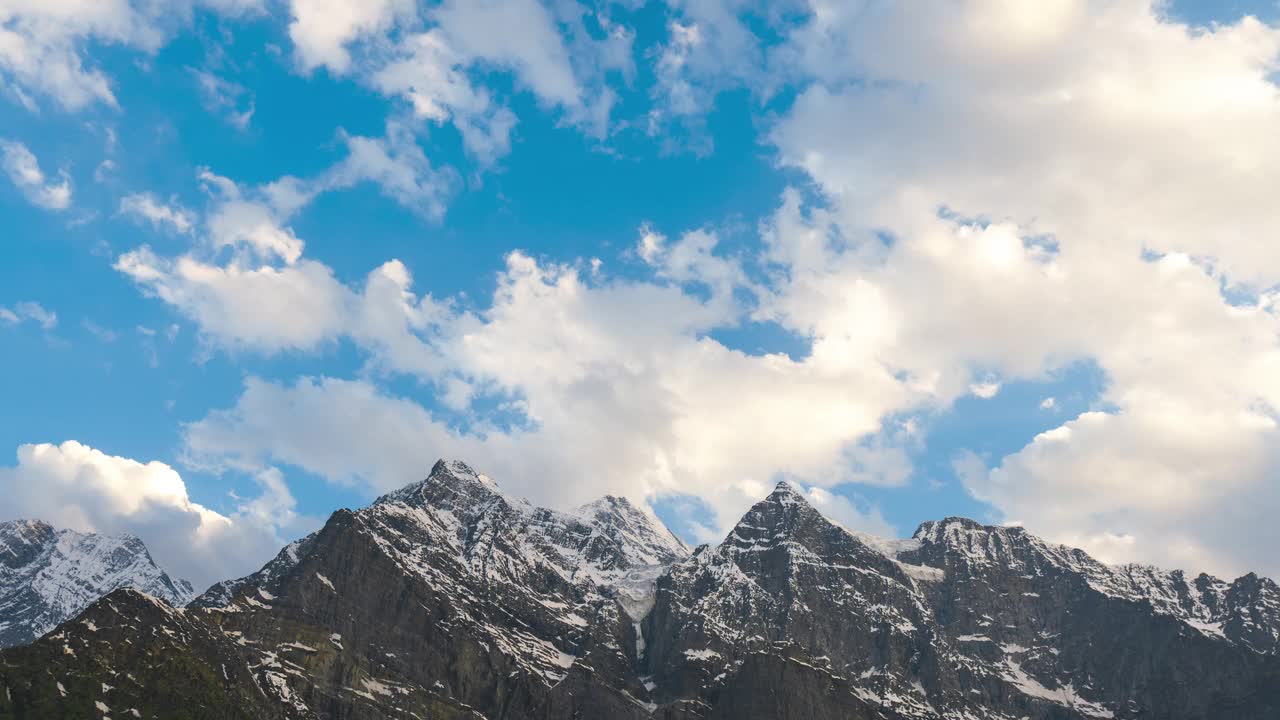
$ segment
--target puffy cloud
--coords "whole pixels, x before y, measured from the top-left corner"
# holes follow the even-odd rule
[[[184,479],[171,467],[155,460],[147,463],[107,454],[72,440],[60,444],[31,444],[18,447],[16,466],[0,467],[0,487],[5,492],[5,518],[36,517],[55,525],[84,532],[131,533],[142,538],[155,559],[164,568],[202,588],[217,580],[251,571],[277,551],[284,538],[303,529],[293,511],[294,503],[277,470],[263,469],[256,478],[264,491],[257,497],[244,502],[230,517],[190,501]]]
[[[750,6],[690,2],[673,13],[671,42],[657,54],[661,114],[697,113],[724,83],[745,83],[766,94],[771,77],[738,58],[765,58],[768,71],[809,84],[770,122],[780,161],[810,176],[817,199],[789,190],[762,228],[763,248],[745,257],[724,257],[712,232],[694,231],[673,241],[648,228],[634,251],[647,275],[629,280],[511,253],[486,306],[415,294],[407,266],[390,260],[359,285],[339,282],[286,228],[290,214],[323,189],[371,179],[402,202],[433,207],[432,171],[392,127],[377,141],[346,138],[352,159],[318,181],[285,180],[244,195],[285,235],[230,234],[235,258],[123,256],[118,267],[194,320],[214,344],[271,352],[349,338],[379,370],[413,375],[467,421],[462,431],[409,400],[388,396],[367,380],[250,381],[237,404],[190,427],[187,442],[204,461],[255,468],[290,462],[337,481],[387,488],[415,476],[431,455],[467,454],[537,500],[566,503],[608,491],[643,497],[685,491],[706,498],[722,524],[784,474],[819,489],[850,482],[901,483],[910,475],[906,451],[919,437],[893,425],[902,415],[944,409],[963,395],[993,396],[1002,384],[1039,379],[1073,362],[1090,361],[1107,375],[1098,413],[1071,419],[1008,458],[965,458],[957,465],[968,488],[1014,522],[1113,559],[1146,559],[1223,570],[1270,562],[1244,547],[1274,547],[1274,530],[1254,514],[1275,506],[1274,415],[1280,404],[1278,294],[1280,255],[1268,241],[1280,220],[1267,192],[1278,184],[1280,94],[1273,81],[1280,31],[1253,19],[1196,31],[1168,20],[1153,2],[1057,0],[1029,13],[1016,2],[947,2],[921,14],[893,4],[820,5],[793,26],[774,24],[769,42],[751,35]],[[350,46],[380,51],[357,71],[381,93],[405,98],[422,118],[457,125],[471,154],[487,163],[507,152],[514,117],[470,78],[477,65],[507,70],[545,104],[573,116],[594,101],[577,44],[542,39],[541,21],[528,14],[529,37],[478,34],[474,22],[499,8],[448,4],[420,18],[429,28],[376,18],[331,35],[355,72]],[[738,353],[710,337],[745,320],[775,323],[811,345],[805,358]],[[410,427],[422,444],[401,441],[397,426]],[[350,411],[313,418],[327,402]],[[514,4],[502,12],[546,11]],[[876,524],[863,510],[854,523]]]
[[[415,3],[411,0],[292,0],[289,31],[300,65],[308,71],[323,66],[338,74],[348,72],[352,64],[349,45],[370,35],[389,30],[400,19],[413,17]]]
[[[354,2],[350,0],[293,0],[290,33],[303,68],[324,66],[337,73],[352,73],[384,95],[405,100],[416,117],[435,123],[452,123],[461,135],[468,153],[483,166],[491,164],[508,152],[516,115],[473,77],[496,70],[510,73],[519,89],[528,90],[544,107],[560,109],[568,120],[596,138],[605,137],[614,96],[604,77],[611,69],[631,73],[630,34],[601,14],[597,19],[607,32],[598,40],[582,21],[588,10],[571,3],[554,3],[549,7],[536,0],[485,0],[481,2],[446,2],[420,10],[409,0]]]
[[[1169,567],[1209,569],[1232,576],[1255,570],[1275,576],[1280,570],[1270,549],[1279,538],[1270,520],[1280,508],[1274,480],[1280,464],[1280,433],[1271,414],[1243,411],[1206,412],[1171,404],[1158,408],[1142,406],[1117,412],[1089,412],[1036,437],[1029,445],[988,470],[982,461],[965,455],[959,461],[960,475],[973,494],[1001,509],[1007,517],[1043,534],[1088,550],[1106,561],[1123,562],[1139,558]]]
[[[429,16],[442,30],[455,50],[471,62],[480,61],[509,69],[544,102],[572,109],[578,107],[582,101],[581,91],[555,18],[538,0],[448,0],[430,11]]]
[[[922,15],[891,4],[824,8],[810,17],[781,51],[816,81],[781,119],[772,134],[785,163],[804,169],[818,184],[824,201],[809,208],[793,193],[767,229],[770,260],[779,268],[760,314],[815,338],[814,355],[833,349],[850,361],[880,363],[943,404],[987,371],[1006,379],[1034,379],[1080,358],[1095,362],[1108,376],[1100,411],[1069,421],[988,470],[981,459],[967,455],[959,465],[968,488],[1013,521],[1113,560],[1145,560],[1227,572],[1251,568],[1277,572],[1274,560],[1251,548],[1274,546],[1277,536],[1259,514],[1277,505],[1274,433],[1280,332],[1273,293],[1256,290],[1280,281],[1280,254],[1266,241],[1280,225],[1280,216],[1265,196],[1280,150],[1273,132],[1280,104],[1274,80],[1280,30],[1251,19],[1197,31],[1164,18],[1157,4],[1137,0],[1091,3],[1062,0],[1029,13],[1018,3],[957,1]]]
[[[895,4],[829,7],[815,14],[789,43],[799,67],[818,78],[773,133],[784,160],[808,171],[850,213],[858,213],[862,226],[900,229],[911,215],[927,216],[941,206],[966,215],[1016,219],[1031,232],[1052,235],[1098,252],[1135,253],[1142,248],[1210,257],[1232,280],[1271,284],[1280,274],[1280,255],[1267,240],[1277,217],[1265,189],[1276,184],[1280,142],[1270,130],[1280,118],[1280,95],[1272,78],[1280,52],[1280,29],[1247,17],[1234,24],[1198,30],[1164,19],[1159,2],[1130,0],[1095,3],[1059,0],[1029,14],[1020,3],[975,1],[949,3],[923,15]]]
[[[475,86],[467,76],[465,66],[466,59],[452,48],[446,36],[436,28],[404,39],[397,47],[393,59],[372,73],[371,82],[381,93],[406,99],[416,116],[437,123],[452,122],[461,135],[467,151],[482,164],[490,164],[509,152],[511,131],[516,123],[516,116],[509,109],[495,101],[487,89]]]
[[[362,182],[372,182],[378,185],[384,194],[404,206],[430,219],[439,220],[444,214],[446,205],[456,183],[454,175],[449,169],[439,170],[434,168],[408,129],[398,123],[390,122],[384,139],[342,134],[349,153],[344,159],[325,173],[318,181],[318,190],[330,191],[349,187]]]
[[[438,457],[459,455],[458,451],[447,451],[461,440],[417,403],[383,394],[368,382],[304,378],[286,386],[251,377],[234,407],[214,412],[186,427],[186,446],[190,461],[197,465],[254,470],[274,462],[298,467],[338,483],[362,485],[380,492],[420,479]]]
[[[235,264],[224,266],[205,263],[187,256],[175,259],[158,257],[148,248],[144,247],[124,254],[116,261],[115,268],[130,277],[149,293],[176,307],[183,314],[199,323],[202,333],[228,346],[274,351],[284,349],[310,349],[333,337],[346,320],[348,293],[334,278],[330,269],[322,264],[306,261],[278,268],[270,266],[246,267]]]
[[[56,327],[58,320],[56,312],[48,310],[38,303],[29,301],[16,303],[11,309],[0,305],[0,322],[13,325],[26,321],[34,322],[47,331]]]
[[[0,139],[0,165],[10,180],[33,205],[52,210],[63,210],[69,207],[72,195],[71,181],[65,172],[60,173],[60,180],[55,182],[47,177],[40,167],[38,159],[23,143]]]
[[[167,204],[156,198],[152,193],[135,193],[122,198],[120,203],[119,212],[148,222],[156,227],[169,226],[175,231],[181,233],[190,233],[195,221],[191,212],[177,203]]]
[[[118,256],[114,267],[149,293],[169,303],[198,324],[206,340],[222,346],[263,351],[308,350],[346,336],[377,349],[393,370],[420,370],[427,361],[414,333],[430,328],[437,311],[429,297],[416,298],[407,290],[412,280],[404,266],[393,260],[372,272],[363,291],[339,283],[330,267],[303,257],[305,244],[286,223],[317,195],[366,182],[376,182],[388,196],[429,217],[440,217],[452,176],[434,171],[411,135],[392,122],[384,139],[344,135],[348,156],[312,179],[286,177],[261,187],[244,188],[205,169],[198,176],[212,198],[196,248],[178,257],[161,257],[145,245]],[[195,223],[185,210],[163,206],[151,196],[135,195],[122,201],[122,210],[182,229]]]
[[[707,330],[732,321],[742,311],[714,297],[706,300],[666,284],[585,278],[576,267],[541,264],[521,253],[510,255],[490,308],[470,313],[408,293],[408,271],[395,262],[373,272],[362,291],[349,290],[360,312],[349,316],[351,325],[332,331],[355,340],[378,366],[429,380],[474,419],[463,433],[410,401],[381,395],[372,385],[334,380],[302,381],[291,388],[253,380],[234,409],[213,414],[189,429],[193,454],[214,465],[223,457],[244,468],[274,462],[296,464],[339,483],[357,480],[379,491],[409,481],[434,454],[472,456],[512,487],[551,505],[584,501],[609,491],[643,499],[671,493],[692,493],[707,499],[723,525],[766,492],[778,473],[827,486],[853,481],[895,485],[906,480],[900,451],[866,439],[879,433],[882,413],[904,401],[904,390],[888,373],[778,355],[749,356],[704,337]],[[477,409],[474,398],[500,401],[496,416]],[[705,235],[697,232],[674,244],[703,247]],[[693,266],[719,268],[702,260]]]
[[[260,0],[182,0],[172,3],[156,3],[139,0],[12,0],[0,6],[0,74],[7,76],[17,97],[32,110],[38,107],[26,91],[32,91],[51,98],[66,110],[78,110],[94,103],[117,104],[110,80],[100,69],[86,65],[85,47],[95,44],[113,44],[150,54],[162,46],[174,22],[189,17],[194,6],[201,5],[231,17],[261,10]]]

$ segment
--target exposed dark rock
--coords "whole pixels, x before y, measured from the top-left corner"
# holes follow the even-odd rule
[[[385,496],[364,510],[336,512],[320,531],[286,548],[257,574],[216,585],[182,611],[132,591],[118,591],[36,643],[0,654],[0,718],[92,717],[138,710],[142,717],[644,719],[1026,718],[1037,720],[1100,718],[1280,718],[1280,594],[1272,581],[1248,575],[1231,583],[1136,566],[1108,567],[1075,550],[1044,542],[1018,528],[990,527],[956,517],[924,524],[910,540],[887,540],[849,532],[827,520],[785,483],[748,512],[721,545],[689,551],[652,517],[623,499],[609,497],[568,514],[542,509],[512,498],[461,462],[440,462],[427,479]]]

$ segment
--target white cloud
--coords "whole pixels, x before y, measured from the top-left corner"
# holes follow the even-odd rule
[[[615,95],[605,82],[608,71],[631,74],[631,34],[600,13],[598,21],[608,32],[598,40],[582,21],[588,10],[569,2],[546,6],[536,0],[446,2],[420,11],[409,0],[383,0],[361,3],[348,0],[292,0],[294,21],[289,30],[304,69],[325,66],[336,73],[351,73],[385,95],[406,100],[416,117],[435,123],[452,123],[461,135],[469,155],[484,167],[508,153],[517,116],[472,76],[499,70],[510,74],[519,90],[528,90],[544,107],[560,109],[569,122],[597,139],[606,136]]]
[[[150,223],[156,227],[169,226],[178,233],[190,233],[194,225],[194,218],[191,212],[175,202],[167,204],[159,200],[152,193],[135,193],[121,199],[119,210],[121,214],[130,215]]]
[[[447,202],[456,183],[452,172],[434,169],[409,130],[398,123],[388,122],[384,139],[342,135],[347,146],[348,154],[345,159],[326,172],[318,182],[320,188],[327,191],[345,188],[364,182],[372,182],[378,185],[384,194],[404,206],[430,219],[439,220],[444,214]]]
[[[981,382],[971,383],[969,387],[970,393],[979,398],[988,399],[995,397],[999,392],[1001,388],[1001,382],[987,379]]]
[[[922,15],[891,3],[861,9],[827,6],[794,34],[785,51],[815,79],[772,133],[785,163],[802,168],[820,185],[827,208],[806,208],[793,194],[770,227],[771,258],[781,269],[762,314],[815,337],[815,355],[836,348],[848,361],[880,363],[942,403],[989,367],[1008,379],[1035,379],[1082,358],[1095,362],[1108,377],[1100,414],[1086,414],[1039,438],[988,473],[973,457],[963,465],[968,486],[1002,512],[1038,532],[1113,559],[1153,561],[1227,572],[1253,567],[1275,573],[1274,561],[1253,549],[1275,545],[1276,533],[1254,513],[1277,505],[1274,408],[1280,407],[1280,324],[1271,294],[1250,290],[1280,281],[1280,254],[1268,240],[1280,225],[1280,215],[1263,190],[1275,184],[1280,148],[1272,129],[1280,117],[1280,96],[1271,78],[1280,48],[1280,30],[1252,20],[1195,31],[1162,18],[1158,5],[1139,1],[1088,3],[1063,0],[1029,13],[1018,3],[961,2]],[[1226,285],[1252,299],[1230,304],[1220,290]]]
[[[147,246],[121,255],[114,266],[130,277],[149,293],[176,307],[186,316],[199,322],[203,333],[227,346],[269,350],[310,349],[335,336],[346,320],[349,298],[347,291],[334,278],[330,269],[316,262],[304,261],[278,268],[270,266],[246,267],[234,263],[226,266],[213,265],[188,257],[174,259],[158,257]]]
[[[160,566],[202,588],[217,580],[244,574],[269,559],[287,537],[302,529],[293,511],[293,501],[276,470],[266,469],[257,477],[264,493],[242,505],[229,517],[190,501],[184,480],[171,466],[155,461],[146,463],[107,454],[72,440],[59,444],[31,444],[18,447],[16,466],[0,467],[0,486],[5,494],[4,518],[37,517],[54,525],[84,532],[131,533],[141,537]]]
[[[41,169],[37,158],[23,143],[0,139],[0,165],[10,180],[33,205],[52,210],[63,210],[70,206],[72,191],[70,179],[65,172],[60,173],[60,180],[55,182],[48,178]]]
[[[437,123],[452,122],[461,135],[467,151],[482,165],[489,165],[510,151],[510,134],[517,121],[514,113],[494,100],[487,89],[473,85],[465,72],[465,57],[454,51],[441,31],[433,29],[404,39],[398,46],[392,60],[372,73],[371,84],[383,94],[402,97],[407,100],[416,116]]]
[[[1049,410],[1054,410],[1057,406],[1057,400],[1051,396],[1043,399],[1039,405],[1040,409]]]
[[[690,492],[708,499],[722,524],[786,472],[813,486],[906,480],[906,434],[885,422],[904,413],[945,408],[967,392],[991,397],[1003,383],[1042,379],[1073,362],[1090,361],[1106,374],[1100,414],[1077,417],[988,469],[972,457],[960,465],[968,488],[1033,530],[1104,555],[1227,569],[1272,562],[1248,549],[1275,546],[1273,526],[1236,509],[1275,508],[1274,409],[1280,406],[1280,295],[1262,290],[1280,281],[1276,206],[1267,193],[1280,184],[1280,96],[1273,81],[1280,31],[1252,20],[1195,31],[1167,21],[1153,2],[1056,0],[1031,14],[1017,3],[972,0],[916,12],[898,4],[823,5],[766,52],[736,3],[689,3],[673,13],[673,40],[658,53],[660,114],[697,116],[725,83],[744,83],[765,95],[773,72],[812,83],[776,118],[771,135],[783,164],[806,171],[821,197],[812,203],[790,190],[762,229],[764,247],[758,256],[725,258],[713,233],[695,230],[673,241],[646,229],[635,252],[650,275],[629,281],[512,252],[486,305],[415,294],[408,267],[392,259],[358,285],[340,282],[286,226],[292,214],[318,192],[372,179],[400,203],[438,206],[440,181],[421,151],[390,125],[384,139],[345,138],[351,157],[328,175],[241,192],[238,201],[256,206],[264,232],[214,232],[236,251],[232,260],[199,254],[161,259],[143,249],[120,258],[118,268],[193,320],[210,343],[271,353],[351,339],[377,370],[415,375],[472,422],[462,435],[413,402],[385,395],[369,381],[304,380],[291,386],[252,381],[235,407],[191,426],[191,449],[209,462],[296,463],[332,479],[384,488],[408,480],[423,455],[469,455],[539,501],[568,502],[552,486],[581,494]],[[469,75],[477,68],[498,68],[574,122],[601,94],[575,45],[547,39],[540,6],[448,5],[400,24],[399,9],[383,4],[324,16],[336,23],[297,48],[312,64],[359,75],[385,95],[403,97],[422,119],[456,124],[472,156],[489,163],[508,151],[515,117]],[[805,359],[737,353],[707,336],[746,319],[777,323],[812,346]],[[529,35],[515,38],[476,19],[519,11]],[[343,416],[297,421],[327,401],[368,423],[349,424]],[[481,400],[501,402],[514,430],[475,409]],[[398,441],[397,422],[429,439],[416,446]],[[1223,286],[1246,298],[1229,304]]]
[[[441,28],[453,48],[470,63],[476,61],[510,69],[541,101],[575,110],[582,102],[581,91],[555,18],[538,0],[447,0],[427,14]]]
[[[15,325],[25,321],[35,322],[47,331],[56,327],[58,321],[56,312],[48,310],[38,303],[29,301],[16,303],[11,309],[0,305],[0,322]]]
[[[677,0],[670,3],[671,17],[667,24],[667,38],[658,48],[653,61],[654,85],[651,91],[652,106],[648,119],[650,135],[661,137],[668,144],[682,143],[699,152],[709,151],[712,138],[699,126],[720,92],[745,86],[761,99],[771,94],[776,73],[770,66],[770,57],[765,50],[766,43],[750,29],[747,18],[770,23],[785,11],[786,3],[772,5],[745,0]],[[684,130],[671,132],[672,124],[686,125]],[[673,139],[691,131],[693,136]]]
[[[1271,550],[1278,537],[1269,519],[1280,509],[1280,498],[1274,487],[1280,438],[1274,418],[1264,414],[1221,412],[1210,414],[1187,407],[1167,405],[1158,409],[1143,407],[1112,413],[1088,412],[1044,434],[988,471],[982,463],[969,461],[961,475],[969,490],[1037,532],[1086,549],[1105,561],[1129,561],[1137,557],[1169,567],[1212,570],[1232,576],[1253,570],[1275,575],[1280,569]]]
[[[414,0],[291,0],[292,21],[289,26],[289,35],[294,44],[298,60],[302,68],[309,71],[323,66],[338,74],[349,72],[352,62],[349,45],[368,36],[389,30],[398,20],[412,17],[414,12]]]
[[[887,373],[806,361],[798,363],[783,355],[748,356],[700,336],[708,329],[729,322],[741,311],[714,297],[703,301],[671,285],[603,279],[592,284],[573,266],[545,265],[513,252],[490,308],[475,314],[410,294],[407,269],[393,262],[372,273],[363,290],[346,290],[356,312],[328,330],[356,341],[381,368],[420,376],[456,398],[511,398],[504,411],[521,419],[513,431],[492,425],[480,414],[467,433],[457,433],[415,403],[382,395],[372,385],[327,379],[285,387],[254,380],[234,410],[214,414],[191,428],[192,451],[209,463],[228,456],[242,463],[293,463],[338,482],[358,481],[380,490],[412,480],[433,454],[472,457],[517,490],[545,503],[564,504],[612,492],[643,498],[672,493],[694,493],[710,501],[720,523],[728,523],[765,492],[778,471],[822,485],[861,482],[895,485],[906,480],[901,451],[866,439],[877,434],[884,409],[901,403],[903,392]],[[208,321],[235,314],[211,309],[193,315],[204,331],[218,337],[227,329]],[[255,301],[260,316],[276,312],[262,296]],[[703,233],[688,241],[709,251]],[[233,347],[247,338],[233,335],[221,339]],[[296,327],[281,322],[281,332],[294,332]],[[716,268],[704,258],[693,266]],[[317,414],[320,406],[344,410]],[[551,476],[567,482],[546,484]]]
[[[110,78],[99,69],[88,64],[86,49],[96,45],[116,45],[144,53],[153,53],[163,45],[170,30],[176,23],[188,20],[194,5],[201,5],[228,16],[237,16],[261,10],[260,0],[184,0],[168,3],[157,3],[140,0],[11,0],[0,6],[0,74],[9,78],[15,97],[31,111],[39,108],[28,91],[49,97],[66,110],[78,110],[94,103],[117,105]]]

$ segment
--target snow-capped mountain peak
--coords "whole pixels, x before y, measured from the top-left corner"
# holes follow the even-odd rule
[[[520,503],[505,494],[492,479],[477,472],[462,461],[441,459],[435,463],[425,479],[408,485],[379,497],[374,503],[401,503],[416,506],[430,505],[434,507],[453,509],[457,506],[470,506],[501,500],[510,503]]]
[[[1280,596],[1274,582],[1249,574],[1232,582],[1143,566],[1108,566],[1075,549],[1045,541],[1024,530],[952,518],[924,524],[912,539],[887,539],[847,530],[821,515],[796,488],[784,483],[750,509],[721,544],[689,553],[642,504],[611,495],[568,512],[537,507],[506,494],[464,463],[438,463],[427,479],[382,497],[368,508],[336,511],[321,530],[287,547],[256,575],[217,587],[180,612],[128,590],[115,593],[30,647],[0,654],[0,705],[63,707],[91,698],[152,714],[203,692],[206,708],[235,706],[241,718],[284,720],[348,717],[534,718],[607,717],[630,720],[704,718],[1054,720],[1232,717],[1271,720],[1280,712],[1280,654],[1276,650]],[[0,558],[26,556],[53,530],[30,523],[14,527]],[[215,672],[175,675],[153,657],[179,657],[178,670],[203,664]],[[121,682],[99,683],[104,666]]]
[[[175,605],[184,604],[193,596],[193,588],[185,581],[172,578],[156,565],[142,541],[133,535],[116,536],[56,529],[40,520],[16,520],[0,523],[0,647],[27,642],[42,635],[60,623],[78,613],[97,599],[120,587],[132,587]]]

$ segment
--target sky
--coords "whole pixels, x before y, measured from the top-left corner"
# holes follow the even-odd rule
[[[530,502],[566,509],[611,492],[647,503],[689,543],[715,542],[779,480],[790,480],[833,520],[876,535],[909,536],[921,521],[955,515],[1016,525],[1105,559],[1219,573],[1280,575],[1280,415],[1280,133],[1280,13],[1272,1],[948,0],[922,5],[871,0],[841,2],[481,0],[5,0],[0,13],[0,520],[30,516],[76,530],[140,535],[163,566],[200,585],[254,571],[286,542],[318,528],[329,514],[424,477],[437,457],[463,459]]]

